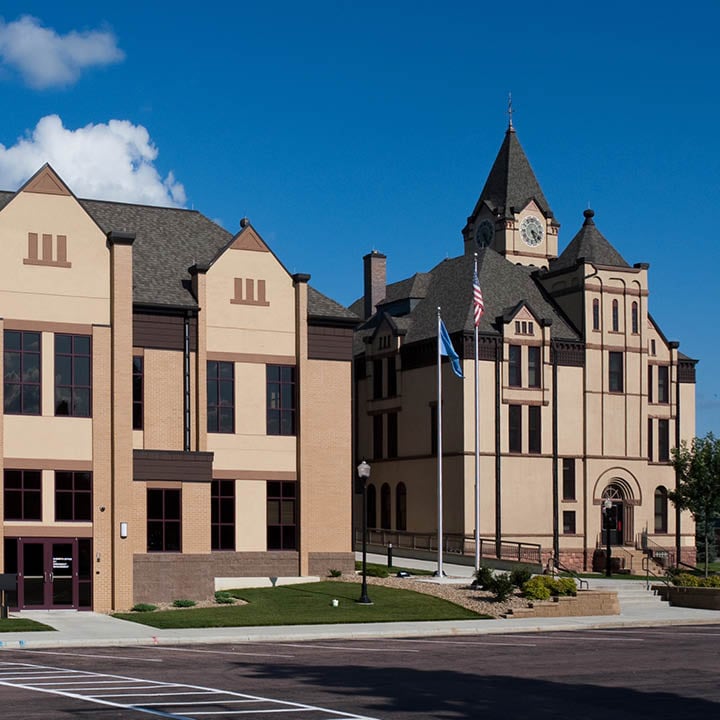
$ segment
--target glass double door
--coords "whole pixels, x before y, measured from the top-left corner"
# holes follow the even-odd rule
[[[72,608],[78,606],[77,539],[23,539],[19,544],[18,605],[20,609],[45,608]]]

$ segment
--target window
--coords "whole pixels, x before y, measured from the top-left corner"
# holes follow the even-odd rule
[[[655,357],[656,353],[656,343],[655,339],[651,339],[650,342],[650,355]]]
[[[655,533],[668,533],[668,497],[666,488],[661,486],[655,489],[654,498],[654,529]]]
[[[86,472],[55,471],[55,521],[92,521],[92,473]]]
[[[534,335],[534,323],[531,321],[521,321],[515,320],[515,334]]]
[[[407,531],[407,493],[405,484],[401,482],[396,486],[396,530],[401,531]]]
[[[212,480],[211,485],[211,550],[235,550],[235,480]]]
[[[234,362],[207,361],[207,431],[214,433],[234,433],[235,400],[234,402]]]
[[[574,458],[563,458],[563,483],[562,487],[563,493],[563,500],[569,501],[572,500],[576,500],[576,477],[575,473],[576,463]]]
[[[394,412],[387,414],[387,458],[398,458],[398,414]]]
[[[438,428],[437,405],[430,405],[430,436],[431,456],[437,456],[438,450]]]
[[[592,307],[592,318],[593,330],[598,331],[600,328],[600,303],[599,299],[594,299]]]
[[[181,552],[181,489],[147,489],[147,552]]]
[[[669,366],[658,366],[658,403],[662,403],[667,404],[669,401]]]
[[[373,424],[373,459],[382,459],[383,455],[383,418],[382,414],[377,414],[372,416]]]
[[[623,368],[623,353],[610,351],[609,354],[609,392],[622,392],[624,387]]]
[[[648,461],[652,462],[654,457],[654,446],[653,425],[653,421],[651,417],[648,421],[648,448],[647,452],[648,456]]]
[[[133,356],[132,382],[133,402],[133,430],[143,430],[143,401],[144,393],[143,384],[144,358],[141,356]]]
[[[5,331],[4,336],[4,412],[10,414],[27,414],[40,415],[41,379],[41,334],[34,332],[12,331]]]
[[[383,364],[382,359],[377,359],[373,361],[373,399],[379,399],[383,397]]]
[[[509,452],[522,452],[522,406],[518,405],[508,405],[509,423]]]
[[[631,328],[633,334],[638,334],[639,330],[639,324],[638,303],[633,301],[631,308]]]
[[[37,470],[4,470],[4,520],[42,520],[42,504],[41,471]]]
[[[528,453],[541,453],[541,407],[536,405],[528,406],[528,430],[529,434],[528,439]]]
[[[665,419],[660,419],[658,422],[658,462],[669,462],[669,420]]]
[[[397,383],[396,360],[395,356],[387,357],[387,370],[388,396],[393,397],[397,396]]]
[[[377,528],[377,495],[375,486],[372,484],[367,484],[367,524],[368,528]]]
[[[521,346],[517,345],[509,345],[508,348],[509,353],[508,378],[508,384],[512,387],[519,387],[522,385],[521,368]]]
[[[563,511],[563,534],[576,534],[576,511]]]
[[[528,347],[528,386],[532,388],[539,388],[541,385],[540,358],[541,349],[538,347]]]
[[[62,416],[91,417],[91,392],[92,388],[91,371],[91,340],[90,336],[55,334],[55,415]]]
[[[649,364],[648,369],[648,402],[651,403],[653,402],[653,386],[654,382],[653,373],[653,366]]]
[[[296,400],[296,370],[294,366],[285,366],[267,365],[267,435],[273,435],[292,436],[296,434],[295,406]]]
[[[381,528],[390,530],[391,526],[391,493],[389,484],[385,483],[381,487],[380,516]]]
[[[297,550],[296,495],[296,483],[288,481],[268,481],[267,486],[267,550]]]
[[[612,300],[612,331],[617,332],[619,331],[619,304],[617,300]]]

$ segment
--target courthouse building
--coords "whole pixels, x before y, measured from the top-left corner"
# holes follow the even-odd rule
[[[137,602],[210,597],[222,578],[326,575],[329,568],[351,569],[351,347],[356,316],[308,285],[309,275],[290,275],[247,220],[234,236],[196,211],[77,199],[51,167],[45,166],[17,192],[0,192],[0,324],[4,343],[1,429],[3,491],[0,495],[0,568],[19,577],[10,605],[21,608],[127,609]]]
[[[695,434],[695,361],[678,351],[679,342],[668,340],[650,313],[650,266],[642,261],[630,265],[597,228],[594,211],[586,209],[575,237],[559,252],[559,227],[511,124],[482,191],[463,229],[463,253],[397,283],[386,284],[386,257],[376,250],[364,257],[364,297],[350,307],[366,319],[355,338],[357,458],[365,457],[373,467],[367,496],[369,527],[394,532],[374,533],[373,538],[406,542],[437,532],[437,384],[436,379],[437,307],[461,358],[465,381],[455,378],[446,362],[443,368],[444,533],[469,540],[475,532],[475,449],[472,280],[475,253],[485,308],[479,327],[479,368],[480,534],[490,552],[499,540],[539,545],[543,561],[554,552],[567,567],[590,568],[597,549],[605,544],[601,523],[603,502],[608,498],[617,511],[617,528],[610,533],[613,553],[628,568],[640,571],[643,546],[685,561],[694,559],[694,524],[689,513],[676,514],[666,495],[676,484],[669,451],[683,439],[690,440]],[[359,527],[361,515],[356,507],[353,525]]]

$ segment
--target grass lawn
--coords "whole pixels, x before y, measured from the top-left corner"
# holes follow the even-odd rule
[[[117,613],[112,616],[159,628],[190,628],[314,624],[480,619],[486,617],[439,598],[411,591],[374,585],[367,591],[374,604],[370,606],[356,604],[361,588],[358,583],[322,582],[266,588],[231,590],[231,594],[248,602],[248,605],[161,611],[146,613]],[[330,606],[333,599],[340,601],[337,608]]]
[[[46,631],[54,631],[55,629],[47,625],[27,619],[11,618],[0,619],[0,633],[7,632],[23,632]]]
[[[368,577],[373,576],[378,577],[395,576],[400,571],[409,573],[414,576],[432,576],[435,571],[392,566],[389,569],[386,564],[367,563],[367,573]],[[362,562],[356,560],[355,567],[357,571],[362,571]]]

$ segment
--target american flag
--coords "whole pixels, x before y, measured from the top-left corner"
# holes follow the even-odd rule
[[[479,326],[480,320],[484,312],[484,303],[477,272],[477,268],[475,268],[473,278],[473,304],[474,324],[475,328]]]

